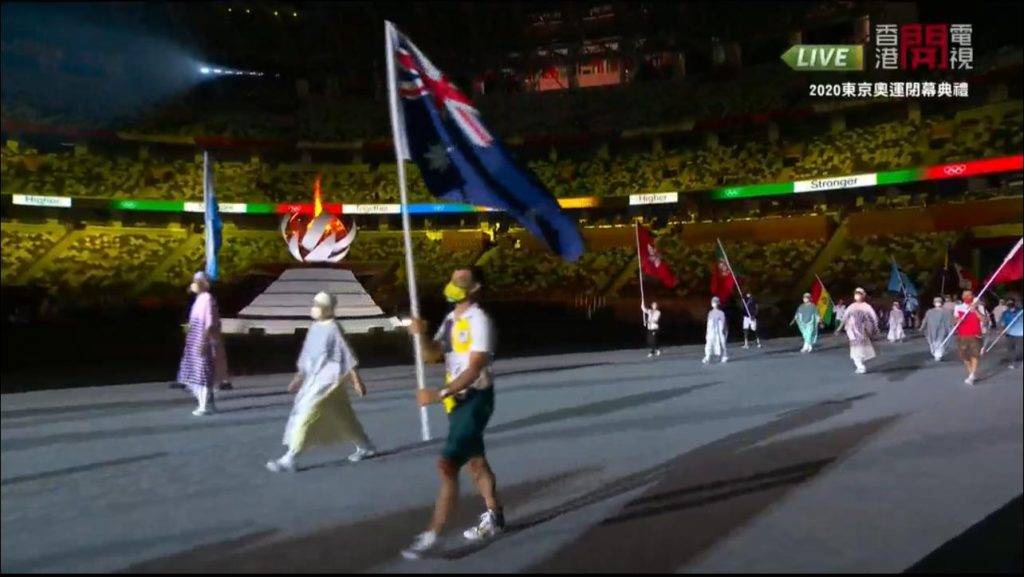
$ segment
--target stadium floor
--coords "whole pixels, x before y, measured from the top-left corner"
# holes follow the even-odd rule
[[[366,369],[369,397],[353,401],[357,412],[384,455],[355,465],[344,459],[352,447],[310,452],[297,474],[270,474],[262,465],[281,452],[280,438],[290,406],[286,374],[242,378],[218,400],[219,415],[196,419],[187,395],[158,383],[2,395],[2,571],[316,571],[507,572],[511,571],[666,572],[902,571],[941,554],[972,567],[971,554],[998,563],[970,537],[982,522],[1021,495],[1024,463],[1021,374],[986,356],[977,389],[966,388],[960,362],[933,363],[920,339],[897,345],[883,343],[866,376],[854,375],[844,338],[826,337],[815,354],[801,356],[796,338],[772,340],[762,350],[733,348],[729,364],[701,366],[699,346],[670,348],[655,362],[636,350],[497,360],[497,405],[488,436],[489,457],[497,475],[509,525],[505,535],[483,546],[466,546],[459,534],[483,508],[464,473],[461,506],[438,558],[410,563],[397,555],[426,524],[438,484],[434,464],[438,442],[420,443],[410,366]],[[996,538],[980,538],[1020,572],[1020,500]],[[430,413],[436,436],[444,433],[444,415],[435,406]],[[956,551],[956,543],[971,541],[970,552]]]

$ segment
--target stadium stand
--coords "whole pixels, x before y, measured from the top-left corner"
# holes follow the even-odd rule
[[[661,152],[610,154],[604,151],[590,157],[535,159],[527,163],[557,197],[589,196],[608,197],[650,192],[703,190],[724,185],[774,182],[893,169],[1020,153],[1022,101],[1012,100],[941,116],[918,120],[884,122],[775,144],[757,141],[671,149]],[[2,150],[3,192],[82,197],[120,197],[150,199],[199,199],[201,195],[201,156],[160,158],[154,153],[130,155],[96,151],[80,145],[72,151],[43,153],[10,140]],[[329,201],[356,203],[394,203],[399,199],[395,166],[391,163],[367,164],[307,164],[262,162],[258,158],[249,162],[223,161],[215,164],[215,181],[221,202],[308,201],[315,172],[323,173],[323,189]],[[408,166],[409,197],[416,203],[431,199],[415,166]]]

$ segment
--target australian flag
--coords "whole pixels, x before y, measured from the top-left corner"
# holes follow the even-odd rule
[[[207,278],[211,281],[217,280],[219,273],[218,254],[222,244],[222,224],[214,191],[212,172],[212,167],[209,161],[208,152],[204,151],[203,158],[204,167],[203,178],[204,212],[204,225],[206,262],[205,271]]]
[[[554,197],[530,171],[516,164],[509,153],[483,123],[479,113],[470,100],[406,37],[389,22],[386,24],[388,57],[393,60],[389,82],[397,102],[397,118],[392,119],[394,136],[400,157],[416,162],[427,188],[435,195],[450,200],[502,210],[512,215],[531,233],[544,240],[548,247],[568,261],[577,261],[583,252],[583,242],[575,221],[564,213]]]

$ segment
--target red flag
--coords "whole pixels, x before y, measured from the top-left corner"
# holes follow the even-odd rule
[[[1021,280],[1024,276],[1024,249],[1021,248],[1024,243],[1024,239],[1018,241],[1007,257],[1002,266],[994,276],[988,281],[993,284],[998,284],[1011,282]]]
[[[711,276],[711,294],[718,297],[723,304],[732,296],[736,283],[733,277],[732,271],[720,246],[716,246],[716,262],[712,269]]]
[[[670,289],[675,287],[676,283],[676,278],[655,246],[650,231],[645,227],[638,225],[637,229],[639,258],[642,272],[648,275],[656,278],[665,286]]]

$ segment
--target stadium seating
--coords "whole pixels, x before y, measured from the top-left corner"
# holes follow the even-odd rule
[[[184,239],[184,231],[165,229],[128,229],[100,226],[74,232],[75,236],[44,268],[36,270],[28,282],[41,282],[52,284],[71,294],[110,291],[117,293],[128,293],[136,284],[144,279],[148,272],[180,242]]]
[[[500,297],[500,293],[549,297],[573,294],[600,294],[622,269],[630,263],[635,255],[635,249],[631,246],[585,253],[577,263],[568,263],[549,252],[537,250],[521,243],[517,249],[515,237],[506,237],[494,248],[489,251],[481,265],[489,285]]]
[[[643,153],[599,154],[581,157],[531,160],[526,163],[557,197],[592,196],[607,197],[650,192],[704,190],[725,185],[773,182],[885,170],[1018,153],[1021,148],[1021,101],[1012,101],[962,112],[954,116],[881,123],[776,143],[754,140]],[[150,199],[201,199],[201,159],[197,154],[186,158],[96,151],[79,146],[74,151],[42,153],[11,141],[2,150],[3,192],[82,197],[119,197]],[[316,172],[323,173],[323,189],[327,202],[366,203],[395,203],[399,196],[395,165],[390,163],[305,165],[300,163],[223,161],[215,163],[214,176],[219,199],[226,202],[260,202],[309,201]],[[410,164],[407,169],[410,199],[416,203],[432,200],[415,165]]]
[[[3,285],[10,283],[30,267],[66,233],[66,228],[55,224],[37,225],[14,224],[5,222],[0,228],[0,243],[4,247],[0,253]]]

